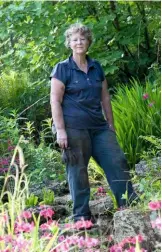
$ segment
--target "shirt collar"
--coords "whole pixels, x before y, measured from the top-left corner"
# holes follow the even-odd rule
[[[72,69],[80,70],[77,65],[73,59],[72,55],[70,55],[68,62],[69,63],[69,67]],[[95,62],[93,59],[91,59],[87,54],[86,57],[88,64],[88,69],[92,67],[96,67]]]

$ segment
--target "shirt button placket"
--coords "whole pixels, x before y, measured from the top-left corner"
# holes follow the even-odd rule
[[[87,79],[88,85],[91,85],[91,83],[88,77]]]

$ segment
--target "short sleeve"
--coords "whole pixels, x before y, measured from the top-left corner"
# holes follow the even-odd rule
[[[50,75],[50,81],[52,77],[53,79],[53,77],[59,80],[63,83],[64,83],[64,85],[66,84],[67,76],[66,77],[66,72],[64,64],[58,63],[53,69]]]
[[[102,81],[104,81],[105,77],[105,75],[102,67],[98,61],[96,61],[97,68],[99,73],[99,75]]]

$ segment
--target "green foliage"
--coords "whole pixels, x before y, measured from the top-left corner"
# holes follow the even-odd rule
[[[23,140],[22,136],[16,146],[12,160],[12,165],[15,165],[16,174],[14,175],[7,174],[5,180],[3,189],[0,195],[0,221],[1,223],[0,236],[4,238],[9,235],[12,236],[12,242],[8,241],[7,243],[0,243],[0,250],[2,251],[7,249],[15,250],[15,242],[17,242],[18,234],[16,231],[16,228],[18,225],[25,226],[26,223],[30,229],[31,228],[30,232],[23,230],[21,239],[22,238],[20,246],[22,246],[22,242],[26,241],[25,247],[25,251],[32,251],[47,252],[51,251],[52,246],[54,250],[58,243],[57,241],[59,236],[58,237],[59,228],[56,224],[50,227],[50,231],[53,237],[47,242],[43,239],[39,237],[40,229],[39,230],[40,224],[40,216],[39,214],[38,219],[34,213],[32,213],[33,223],[32,221],[32,227],[28,221],[23,219],[28,219],[22,217],[26,206],[26,201],[31,206],[35,205],[37,200],[34,195],[28,195],[28,181],[22,166],[19,167],[14,164],[16,153],[18,153],[21,162],[23,158],[23,154],[22,150],[20,146]],[[14,186],[11,191],[10,188],[6,191],[6,187],[9,185],[11,178],[14,182]],[[4,195],[7,195],[8,201],[4,203],[3,202]],[[19,177],[19,170],[21,170],[21,174]],[[21,186],[23,182],[23,189]],[[27,242],[30,241],[30,243]]]
[[[103,181],[107,183],[106,176],[102,168],[97,164],[93,158],[91,158],[88,166],[89,175],[89,179],[91,183],[99,183],[97,182],[101,183],[101,181]]]
[[[90,200],[94,200],[96,196],[97,192],[97,188],[91,188],[90,193]]]
[[[132,181],[136,184],[137,188],[141,201],[140,203],[143,209],[144,207],[144,210],[150,201],[150,200],[154,201],[162,199],[161,198],[161,170],[160,163],[157,156],[155,156],[160,154],[160,147],[161,143],[160,139],[154,136],[144,136],[146,137],[141,137],[152,144],[148,150],[149,151],[144,151],[140,156],[141,159],[146,161],[147,165],[147,172],[141,177],[137,176],[133,171],[134,176]]]
[[[61,161],[60,153],[54,149],[51,143],[48,147],[46,144],[46,139],[49,138],[53,141],[51,130],[51,119],[46,119],[43,123],[42,133],[40,132],[41,137],[40,139],[41,141],[39,145],[35,144],[33,136],[34,136],[35,128],[33,122],[26,122],[25,127],[20,129],[18,123],[19,119],[14,111],[11,113],[12,118],[8,118],[0,114],[0,149],[1,157],[5,157],[8,158],[11,153],[8,151],[8,147],[14,147],[17,143],[17,142],[22,131],[25,136],[25,138],[22,144],[23,149],[25,158],[28,164],[27,173],[28,177],[30,177],[30,183],[35,184],[45,182],[49,180],[54,181],[52,180],[60,181],[65,180],[66,175],[65,174],[65,168]]]
[[[138,137],[141,138],[146,141],[149,142],[150,147],[148,148],[147,152],[145,151],[143,151],[142,155],[141,153],[141,158],[148,159],[150,159],[152,157],[160,156],[161,152],[161,139],[158,138],[154,136],[142,136]]]
[[[0,101],[0,106],[3,110],[6,116],[10,116],[10,112],[16,109],[17,115],[19,119],[19,124],[22,124],[22,120],[26,119],[30,121],[34,121],[37,126],[41,120],[45,119],[48,112],[49,105],[47,107],[47,103],[49,104],[49,86],[45,84],[45,80],[32,82],[27,72],[20,73],[13,71],[6,71],[1,74],[0,79],[0,94],[1,92]]]
[[[43,188],[42,192],[43,196],[43,200],[44,201],[40,202],[46,205],[53,205],[54,203],[54,191],[52,191],[48,189],[48,190],[45,188]]]
[[[15,111],[11,111],[10,116],[8,119],[5,115],[4,117],[4,113],[1,109],[0,114],[0,155],[6,154],[7,149],[8,145],[8,141],[11,141],[12,139],[12,144],[17,144],[19,138],[19,134],[18,121],[19,120]]]
[[[28,198],[26,199],[25,204],[27,208],[29,208],[37,205],[38,203],[38,197],[33,194],[30,194]]]
[[[59,61],[64,59],[69,55],[69,51],[64,47],[64,32],[70,24],[79,21],[85,23],[93,30],[94,36],[94,42],[90,49],[90,54],[95,58],[99,59],[111,83],[118,81],[123,82],[127,82],[131,76],[143,79],[149,74],[149,67],[154,63],[160,64],[160,2],[151,1],[84,1],[86,2],[78,1],[73,2],[69,1],[59,1],[55,2],[49,1],[19,1],[15,2],[2,3],[0,6],[0,13],[1,25],[0,29],[1,41],[0,52],[1,68],[8,67],[15,69],[27,69],[32,75],[35,80],[44,78],[44,76],[48,78],[51,68]]]
[[[118,139],[119,143],[126,154],[127,157],[130,164],[134,165],[139,159],[141,153],[149,147],[149,144],[146,145],[144,141],[139,137],[142,136],[153,135],[157,137],[160,136],[160,89],[159,85],[152,85],[151,83],[147,82],[145,87],[140,85],[140,83],[134,80],[131,88],[124,86],[118,87],[117,93],[113,96],[112,104],[115,121],[115,125]],[[144,101],[143,96],[146,92],[150,97]]]
[[[112,189],[108,189],[107,191],[106,189],[107,196],[108,194],[111,199],[113,203],[113,210],[116,210],[118,207],[118,205],[115,197],[112,191],[110,190]]]
[[[133,183],[135,183],[137,187],[137,192],[140,198],[140,205],[143,210],[147,208],[147,206],[151,199],[153,201],[160,200],[161,198],[161,187],[160,168],[161,168],[160,165],[159,166],[157,161],[157,167],[155,170],[155,160],[153,161],[149,160],[148,162],[147,160],[148,170],[148,171],[142,178],[136,175],[134,175],[133,179]]]
[[[45,182],[45,183],[50,180],[54,180],[59,181],[65,180],[65,170],[64,166],[61,161],[60,152],[59,154],[56,150],[52,150],[49,146],[46,146],[42,147],[41,145],[36,147],[33,143],[28,143],[24,148],[24,154],[28,163],[28,166],[27,173],[30,177],[30,182],[31,184],[35,184]]]

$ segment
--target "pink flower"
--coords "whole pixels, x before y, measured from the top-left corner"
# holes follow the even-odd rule
[[[152,200],[151,203],[150,201],[148,205],[151,210],[157,210],[161,208],[161,201],[155,201],[153,202]]]
[[[91,220],[83,220],[85,219],[77,221],[74,225],[74,229],[75,227],[78,231],[79,230],[83,228],[87,229],[92,227],[93,226],[93,222],[92,224]]]
[[[6,158],[2,159],[1,160],[1,164],[4,165],[9,165],[9,160]]]
[[[60,235],[62,236],[59,236],[58,240],[60,241],[58,242],[61,242],[65,240],[65,236],[64,235]]]
[[[3,236],[0,236],[0,242],[4,240]]]
[[[59,250],[57,251],[61,251],[60,252],[62,251],[67,252],[69,251],[69,245],[66,243],[61,243],[59,246]]]
[[[34,226],[34,222],[30,223],[20,222],[21,223],[17,222],[15,224],[15,232],[16,234],[21,232],[25,232],[29,233],[33,230]]]
[[[140,244],[143,240],[144,242],[144,239],[142,235],[138,235],[137,237],[136,235],[136,239]]]
[[[47,222],[40,225],[40,229],[42,230],[46,230],[53,226],[58,226],[58,222],[50,220],[47,221]]]
[[[8,214],[4,213],[6,214],[2,215],[2,220],[6,223],[9,219]]]
[[[156,226],[155,221],[151,221],[151,224],[152,228],[156,228]]]
[[[155,221],[151,221],[151,224],[152,228],[162,229],[161,228],[161,219],[159,216],[158,219],[157,217]]]
[[[23,211],[21,215],[23,218],[28,219],[32,217],[32,215],[30,211]]]
[[[26,239],[24,239],[24,237],[20,234],[21,235],[17,235],[16,239],[14,240],[12,244],[15,249],[14,251],[24,251],[28,252],[30,251],[31,241]]]
[[[8,168],[0,168],[0,172],[7,172],[8,170]]]
[[[45,223],[44,223],[40,225],[40,229],[43,230],[47,230],[49,228],[49,224]]]
[[[74,228],[74,224],[70,223],[65,223],[65,228],[71,229]]]
[[[159,217],[155,220],[156,226],[158,229],[161,229],[161,218]]]
[[[52,218],[53,214],[54,216],[54,211],[50,208],[46,209],[44,209],[40,211],[40,216],[44,216],[45,218],[49,218],[47,217]]]
[[[48,232],[45,232],[41,237],[41,238],[50,239],[52,238],[52,234]]]
[[[4,237],[4,241],[7,243],[12,243],[13,239],[13,236],[11,235],[5,235]]]
[[[156,103],[153,101],[147,105],[150,107],[154,107],[152,106]]]
[[[99,188],[98,186],[97,193],[106,193],[104,188],[101,186]]]
[[[110,243],[113,239],[113,235],[109,235],[107,239],[108,239],[108,240]]]
[[[59,244],[57,251],[61,252],[62,251],[69,251],[71,244],[72,246],[76,245],[79,248],[84,248],[84,251],[90,252],[91,251],[95,251],[91,248],[97,246],[99,244],[99,240],[94,238],[89,237],[85,237],[76,235],[71,235],[73,236],[68,236],[65,238],[64,236],[60,236],[59,238],[59,242],[61,242],[61,244]],[[95,250],[96,252],[99,250]],[[54,252],[53,249],[51,252],[53,251]],[[85,249],[88,248],[87,250]]]
[[[112,248],[111,246],[109,251],[112,252],[122,252],[122,247],[121,247],[117,245],[113,245]]]
[[[144,101],[145,100],[149,98],[149,94],[148,93],[144,93],[143,96]]]
[[[135,252],[135,247],[132,247],[132,246],[126,251],[131,252]]]
[[[15,149],[15,146],[8,146],[8,151],[11,151]]]
[[[77,242],[78,247],[81,248],[85,246],[85,242],[84,237],[80,237]]]

